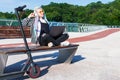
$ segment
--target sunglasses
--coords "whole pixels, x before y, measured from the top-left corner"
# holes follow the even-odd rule
[[[42,11],[39,11],[39,13],[44,13],[43,9]]]

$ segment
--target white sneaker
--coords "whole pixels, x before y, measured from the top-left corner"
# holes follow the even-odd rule
[[[61,42],[60,45],[61,46],[68,46],[70,44],[69,41],[63,41],[65,42]]]
[[[52,41],[51,43],[50,41],[48,44],[48,47],[52,47],[53,45]]]

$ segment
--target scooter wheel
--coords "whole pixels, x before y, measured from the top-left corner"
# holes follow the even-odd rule
[[[40,71],[41,73],[40,68],[40,67],[36,65],[34,67],[30,67],[28,70],[28,72],[27,72],[29,77],[34,78],[38,78],[40,75]]]

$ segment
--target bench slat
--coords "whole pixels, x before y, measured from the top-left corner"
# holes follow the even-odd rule
[[[72,44],[68,46],[57,46],[53,47],[41,46],[31,46],[29,47],[31,51],[38,51],[47,50],[51,50],[62,49],[76,47],[80,45],[77,44]],[[25,47],[16,47],[14,48],[0,48],[0,54],[4,54],[15,53],[23,52],[27,52],[25,49]]]

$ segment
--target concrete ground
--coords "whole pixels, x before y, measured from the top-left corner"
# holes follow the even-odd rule
[[[39,53],[37,52],[32,54],[33,58],[35,63],[39,65],[41,70],[41,74],[39,78],[34,79],[28,78],[26,73],[24,76],[24,77],[18,79],[23,80],[120,80],[120,58],[120,48],[119,50],[120,44],[120,31],[113,33],[101,38],[88,41],[76,42],[78,43],[75,43],[80,45],[73,59],[71,64],[60,64],[56,62],[56,58],[58,54],[58,51],[43,52]],[[26,54],[23,54],[19,55],[13,55],[8,57],[7,68],[5,69],[14,70],[21,68],[24,63],[27,56]],[[97,32],[96,30],[95,32],[81,33],[69,33],[71,38],[77,37],[84,36],[96,33],[98,33]],[[0,40],[0,44],[3,45],[3,43],[10,44],[8,43],[22,42],[22,40],[20,39],[9,39],[5,40]],[[98,31],[99,32],[101,32],[102,31]],[[29,38],[28,41],[30,41]],[[103,35],[105,34],[104,32]],[[95,35],[94,37],[96,37]]]

